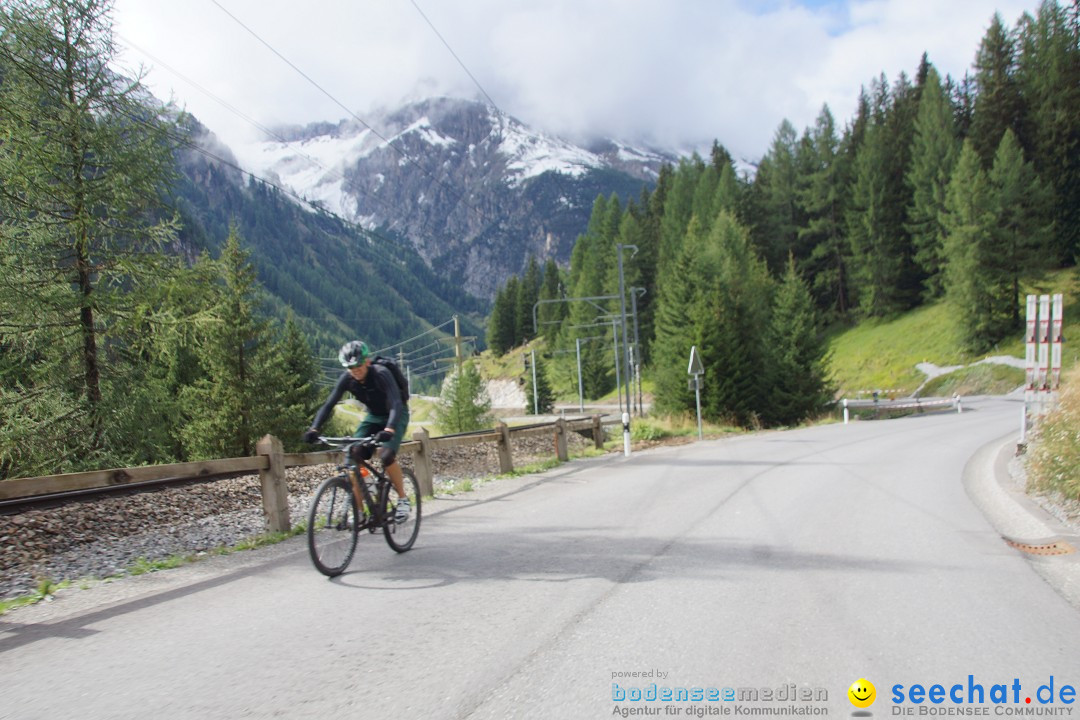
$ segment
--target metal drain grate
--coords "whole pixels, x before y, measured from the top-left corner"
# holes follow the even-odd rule
[[[1014,541],[1007,538],[1003,538],[1009,546],[1028,554],[1042,556],[1050,556],[1071,554],[1076,552],[1076,549],[1066,541],[1060,540],[1048,543],[1033,544]]]

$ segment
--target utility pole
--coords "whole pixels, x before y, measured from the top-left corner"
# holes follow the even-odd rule
[[[460,376],[465,359],[462,348],[465,343],[476,339],[475,336],[462,336],[460,329],[460,322],[458,314],[453,316],[454,326],[454,337],[455,355],[453,359],[447,358],[438,358],[436,362],[455,362],[456,370]]]
[[[579,412],[584,413],[583,394],[583,384],[582,371],[581,354],[580,350],[581,346],[581,338],[575,338],[576,350],[579,398]]]
[[[635,376],[637,383],[637,406],[639,417],[643,415],[643,404],[641,374],[642,354],[639,336],[638,314],[637,307],[637,299],[639,292],[642,296],[647,292],[645,288],[631,287],[630,291],[632,306],[632,311],[634,322],[634,346],[637,350],[634,354],[635,370]]]
[[[622,253],[624,248],[632,248],[635,255],[638,250],[636,245],[617,243],[617,258],[619,281],[619,297],[623,337],[622,361],[626,371],[627,384],[626,393],[626,406],[628,413],[631,408],[631,392],[629,347],[626,317],[627,318],[625,293],[624,272]],[[620,405],[622,405],[622,388],[620,383],[619,387]]]
[[[617,327],[617,319],[613,317],[612,322],[614,349],[615,368],[619,402],[619,410],[620,414],[624,412],[623,407],[623,397],[620,376],[619,337]]]
[[[536,368],[536,360],[535,349],[531,349],[531,362],[532,382],[534,406],[534,415],[538,415],[538,394]]]

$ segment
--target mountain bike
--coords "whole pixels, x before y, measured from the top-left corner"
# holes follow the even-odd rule
[[[344,451],[345,463],[336,468],[341,472],[323,481],[315,492],[308,514],[307,535],[309,551],[314,565],[325,576],[334,577],[343,573],[351,561],[356,548],[359,534],[363,529],[373,534],[381,528],[390,547],[398,553],[406,552],[412,547],[418,535],[421,519],[421,495],[418,481],[410,470],[402,467],[404,490],[411,504],[409,519],[401,524],[394,519],[398,495],[385,471],[371,463],[368,459],[354,460],[352,449],[357,446],[360,458],[369,458],[381,444],[371,438],[339,437],[319,437],[321,442]]]

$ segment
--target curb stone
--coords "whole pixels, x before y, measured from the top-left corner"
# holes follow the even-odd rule
[[[1057,542],[1066,542],[1078,552],[1062,555],[1034,555],[1017,550],[1049,585],[1076,609],[1080,610],[1080,530],[1062,522],[1021,490],[1010,473],[1009,462],[1017,446],[1018,434],[1012,433],[982,446],[968,462],[963,473],[964,486],[970,498],[1005,542],[1009,541],[1030,545],[1045,545]]]

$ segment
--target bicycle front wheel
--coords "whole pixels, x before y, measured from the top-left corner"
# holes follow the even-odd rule
[[[310,555],[314,565],[320,572],[329,577],[340,575],[350,563],[356,548],[359,525],[358,509],[348,480],[343,474],[325,480],[317,489],[308,513],[307,537]]]
[[[399,496],[392,484],[388,496],[387,519],[383,527],[386,540],[390,547],[398,553],[406,552],[412,547],[418,535],[421,521],[421,495],[418,481],[410,469],[402,468],[403,474],[403,484],[406,495],[410,501],[411,509],[408,519],[403,522],[394,521],[394,516]]]

